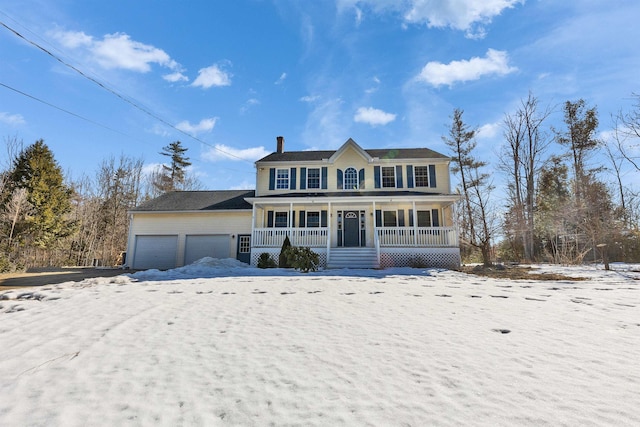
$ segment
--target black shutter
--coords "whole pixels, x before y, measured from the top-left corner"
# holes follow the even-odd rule
[[[343,189],[343,172],[341,169],[337,169],[337,189]]]
[[[269,228],[274,226],[274,211],[267,211],[267,227],[269,227]]]
[[[275,168],[270,168],[269,175],[269,190],[274,190],[275,188]]]
[[[412,165],[408,165],[406,166],[407,180],[407,188],[413,188],[414,186],[413,166]]]
[[[374,166],[374,187],[377,188],[381,188],[381,182],[380,184],[381,179],[380,172],[381,174],[380,166]]]
[[[301,167],[300,186],[300,188],[301,190],[306,189],[306,174],[307,170],[305,167]]]
[[[435,165],[429,165],[429,185],[432,189],[433,188],[437,187],[436,178],[436,170]]]
[[[296,188],[296,168],[291,168],[290,171],[290,180],[289,187],[291,190],[295,190]]]
[[[404,211],[403,209],[399,209],[397,212],[398,220],[398,227],[404,227],[405,225],[405,220]]]
[[[321,188],[323,189],[327,189],[327,167],[322,167],[321,170],[321,179],[322,183]]]
[[[323,227],[327,227],[327,210],[322,210],[321,213],[321,222],[320,226]]]
[[[359,189],[365,189],[365,169],[363,168],[359,170]]]
[[[375,222],[374,226],[376,227],[380,227],[383,225],[382,222],[382,211],[378,209],[375,212]]]
[[[403,188],[403,187],[402,166],[398,165],[396,167],[396,188]]]
[[[413,211],[413,209],[409,209],[409,226],[412,227],[414,226]]]
[[[299,227],[305,227],[306,214],[304,210],[300,210],[302,211],[299,211]]]

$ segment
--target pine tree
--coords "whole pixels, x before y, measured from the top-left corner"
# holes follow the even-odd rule
[[[74,222],[67,219],[67,215],[71,210],[71,200],[73,192],[64,182],[62,171],[54,158],[52,153],[43,140],[39,140],[22,151],[15,160],[13,168],[9,175],[8,184],[12,191],[19,189],[25,189],[27,193],[27,201],[31,208],[31,214],[22,220],[24,224],[18,228],[27,234],[34,246],[41,248],[51,248],[62,238],[69,236],[74,230]]]
[[[191,164],[185,154],[188,149],[183,147],[181,141],[175,141],[164,147],[160,154],[171,158],[170,165],[163,165],[161,173],[155,178],[154,185],[160,192],[167,192],[181,189],[185,182],[185,169]]]
[[[452,123],[449,133],[449,137],[442,138],[445,143],[453,151],[453,161],[452,172],[460,174],[460,191],[462,195],[462,238],[471,246],[481,251],[484,266],[491,266],[491,242],[494,232],[490,215],[489,202],[490,194],[493,188],[489,181],[489,175],[480,171],[486,166],[486,162],[478,160],[474,151],[477,144],[475,139],[476,131],[465,124],[462,118],[463,110],[455,109],[452,118]]]

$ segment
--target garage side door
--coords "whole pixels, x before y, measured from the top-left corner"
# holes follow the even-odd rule
[[[135,258],[133,262],[132,268],[137,269],[151,269],[151,268],[164,270],[176,267],[178,235],[146,235],[142,236],[138,235],[135,242]]]
[[[187,235],[185,245],[185,257],[184,262],[186,266],[204,257],[223,258],[230,258],[230,235],[226,234],[224,235]]]

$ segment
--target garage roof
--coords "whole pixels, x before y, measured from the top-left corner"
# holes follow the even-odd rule
[[[187,211],[204,211],[227,210],[252,210],[252,205],[245,201],[245,198],[255,196],[255,190],[219,190],[217,191],[178,191],[166,193],[154,199],[148,201],[130,210],[132,212]]]

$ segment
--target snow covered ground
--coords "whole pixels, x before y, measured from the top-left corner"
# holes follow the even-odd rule
[[[202,263],[165,272],[152,271],[25,290],[14,290],[0,294],[0,426],[113,426],[117,425],[214,426],[314,425],[318,426],[535,425],[640,425],[640,281],[639,266],[613,264],[612,268],[540,266],[541,270],[588,278],[583,281],[508,281],[468,275],[459,272],[415,269],[343,270],[305,274],[282,270],[258,270],[230,260],[218,263],[206,258]]]

